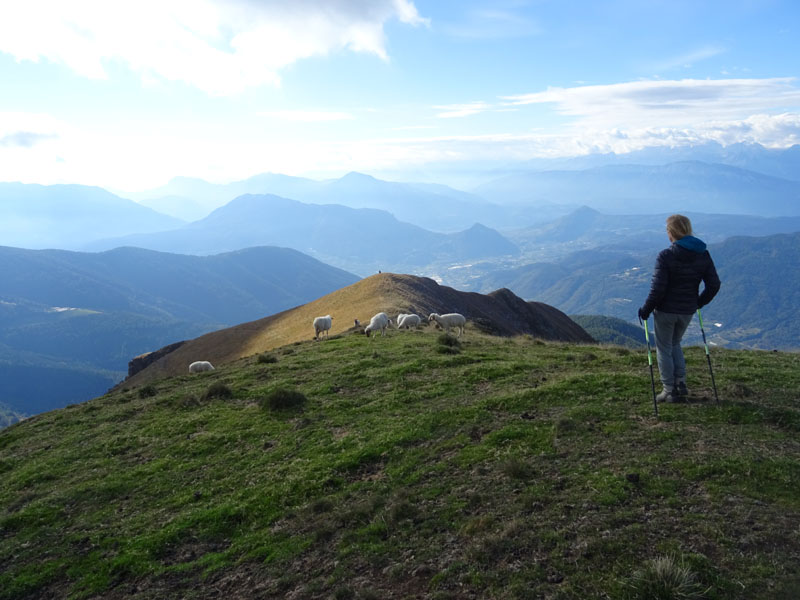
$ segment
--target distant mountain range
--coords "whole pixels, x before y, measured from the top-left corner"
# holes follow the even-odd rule
[[[548,224],[505,232],[505,236],[517,245],[525,255],[535,256],[539,248],[546,247],[550,254],[572,250],[601,246],[634,252],[649,252],[663,247],[666,241],[665,222],[670,213],[619,215],[605,214],[585,206]],[[788,217],[762,217],[747,215],[710,214],[687,211],[682,213],[690,217],[695,231],[707,243],[717,243],[733,236],[763,236],[800,231],[800,216]]]
[[[165,186],[152,191],[129,194],[144,205],[191,221],[201,219],[214,210],[243,195],[274,195],[310,204],[335,204],[353,208],[371,208],[389,212],[399,220],[433,231],[454,232],[465,229],[478,222],[493,226],[514,224],[514,217],[478,196],[442,185],[406,183],[383,181],[367,175],[353,172],[338,179],[318,181],[305,178],[266,173],[228,184],[212,184],[199,179],[175,178]]]
[[[226,326],[251,320],[302,304],[355,281],[359,278],[288,248],[254,248],[221,255],[204,257],[175,255],[134,248],[121,248],[99,254],[0,247],[0,401],[20,412],[29,414],[93,397],[103,392],[125,375],[131,357]]]
[[[101,188],[76,185],[55,185],[47,186],[17,183],[0,183],[0,246],[15,246],[29,248],[57,248],[76,249],[92,240],[135,233],[160,231],[180,227],[184,222],[108,192]]]
[[[618,214],[646,214],[690,211],[712,213],[769,216],[800,216],[800,181],[792,181],[731,166],[697,161],[686,161],[660,165],[639,165],[631,164],[609,165],[582,170],[540,171],[522,171],[488,182],[476,188],[475,193],[495,203],[508,205],[545,206],[559,205],[570,207],[585,205],[603,212]]]
[[[756,143],[738,143],[724,146],[716,142],[708,142],[700,145],[652,147],[621,154],[611,153],[600,153],[568,158],[542,159],[535,159],[524,162],[524,169],[516,168],[511,170],[534,170],[541,171],[564,170],[581,170],[611,165],[629,164],[642,165],[664,165],[677,162],[694,161],[732,166],[774,177],[796,181],[800,181],[800,145],[795,145],[788,148],[768,148]]]
[[[244,195],[233,200],[203,219],[171,231],[128,236],[88,244],[86,250],[99,250],[122,246],[134,246],[175,253],[208,254],[261,245],[274,245],[291,247],[332,265],[363,275],[380,271],[413,271],[422,266],[440,262],[450,263],[519,254],[518,248],[497,232],[481,225],[475,225],[465,231],[451,234],[435,233],[398,220],[387,212],[374,209],[355,209],[339,205],[308,204],[272,195]]]
[[[800,349],[800,322],[795,315],[800,302],[800,272],[795,266],[800,263],[800,232],[760,237],[734,237],[709,247],[722,282],[722,288],[717,298],[703,311],[708,324],[706,333],[713,343],[733,347],[772,349]],[[637,255],[618,250],[595,249],[578,252],[556,262],[532,264],[513,269],[495,271],[476,280],[477,289],[493,289],[507,287],[523,298],[544,302],[570,314],[608,315],[632,322],[636,320],[636,312],[648,293],[656,253]],[[687,339],[698,342],[700,333],[694,322]]]
[[[486,161],[459,166],[472,171],[468,179],[481,179],[488,193],[503,209],[496,210],[481,193],[482,186],[463,187],[467,192],[443,185],[383,181],[360,173],[351,173],[340,179],[318,181],[305,178],[266,173],[228,184],[213,184],[199,179],[176,177],[165,186],[141,192],[119,194],[161,211],[189,221],[197,220],[236,197],[245,194],[272,194],[305,202],[341,204],[353,208],[379,208],[393,213],[398,219],[437,231],[457,231],[477,222],[496,228],[525,224],[530,225],[563,215],[562,201],[553,197],[554,205],[544,206],[539,199],[539,211],[512,212],[509,219],[508,200],[500,190],[506,177],[545,171],[578,171],[618,165],[663,166],[673,163],[696,162],[733,167],[780,179],[800,181],[800,145],[784,149],[772,149],[756,144],[736,144],[725,146],[710,142],[705,144],[682,147],[649,148],[622,154],[607,153],[565,158],[539,159],[500,165]],[[427,170],[426,179],[448,180],[458,166],[454,164],[444,172]],[[579,200],[577,205],[587,204],[601,210],[609,208],[592,204],[593,190],[588,189],[589,195]],[[693,211],[712,212],[708,207],[696,206]],[[642,199],[649,197],[650,190],[645,189]]]
[[[387,211],[399,223],[414,225],[430,233],[454,234],[479,224],[504,234],[508,231],[542,226],[584,205],[604,214],[657,214],[679,212],[776,217],[800,216],[800,182],[792,169],[797,166],[800,147],[775,152],[759,146],[720,149],[707,146],[694,149],[652,150],[624,155],[595,155],[563,161],[536,161],[484,183],[470,193],[441,185],[384,181],[355,172],[338,179],[320,181],[267,173],[224,185],[179,177],[160,189],[133,195],[141,205],[99,189],[83,186],[43,186],[0,183],[0,244],[34,248],[110,248],[109,244],[90,245],[101,238],[120,244],[136,245],[143,234],[180,229],[185,222],[154,211],[159,209],[208,226],[209,211],[223,208],[243,195],[278,197],[306,204]],[[327,261],[336,254],[317,254],[318,239],[261,238],[237,244],[218,239],[213,249],[197,249],[192,252],[216,252],[264,244],[287,245]],[[421,263],[417,262],[391,263],[386,269],[407,271]],[[459,262],[463,257],[447,257],[448,249],[437,249],[437,259]],[[308,221],[288,223],[287,227],[308,233]],[[336,265],[355,271],[353,255]],[[321,218],[335,221],[342,216],[326,213],[314,217],[313,224]],[[366,222],[364,228],[386,226],[380,221]],[[726,160],[737,165],[700,161],[698,157],[709,160]],[[358,271],[365,274],[373,271],[378,261]],[[175,251],[172,245],[141,244]],[[478,253],[468,260],[495,257]],[[624,161],[643,160],[643,165]]]

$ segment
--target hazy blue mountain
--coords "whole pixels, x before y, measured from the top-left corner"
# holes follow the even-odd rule
[[[101,188],[77,185],[57,185],[45,186],[36,184],[0,183],[0,245],[33,248],[77,248],[94,240],[137,232],[152,232],[170,229],[180,226],[184,222],[114,195]]]
[[[190,222],[201,219],[209,214],[214,209],[188,197],[173,195],[152,199],[145,199],[140,201],[139,204],[153,209],[186,222]]]
[[[129,195],[145,204],[169,214],[196,217],[188,220],[196,220],[239,196],[249,194],[259,195],[270,194],[306,203],[321,204],[336,204],[353,208],[373,208],[389,212],[399,220],[438,232],[454,232],[467,228],[477,221],[492,227],[508,227],[520,224],[520,218],[529,219],[531,224],[541,220],[539,214],[518,209],[504,208],[494,205],[477,195],[436,184],[391,182],[354,172],[340,178],[321,181],[267,173],[229,184],[211,184],[198,179],[175,178],[166,186],[156,190]]]
[[[134,356],[223,327],[261,318],[308,302],[357,281],[358,277],[287,248],[255,248],[214,256],[181,256],[134,248],[121,248],[101,253],[84,253],[55,250],[26,250],[0,246],[0,401],[21,413],[29,414],[102,394],[126,375],[128,363]]]
[[[710,165],[735,167],[780,179],[800,181],[800,144],[787,149],[772,149],[756,144],[739,143],[726,146],[711,142],[694,146],[649,148],[622,154],[607,153],[555,159],[535,159],[519,163],[496,164],[488,161],[472,165],[473,178],[485,182],[475,194],[440,184],[388,181],[358,173],[351,173],[339,179],[319,180],[268,173],[226,184],[213,184],[197,178],[177,177],[164,186],[149,191],[120,194],[163,212],[189,221],[198,220],[236,197],[246,194],[271,194],[304,202],[323,204],[340,204],[354,208],[376,208],[389,211],[400,220],[431,230],[449,232],[464,229],[476,221],[497,229],[539,223],[565,214],[564,206],[595,205],[590,201],[593,190],[551,181],[540,192],[525,190],[531,186],[523,182],[522,189],[503,181],[508,178],[517,179],[532,172],[553,171],[581,171],[610,166],[666,166],[673,163],[700,162]],[[538,210],[521,210],[519,199],[534,202]],[[636,197],[646,201],[651,195],[652,188],[645,187]],[[693,211],[718,212],[710,206],[690,206]],[[679,187],[681,173],[674,172],[667,175],[677,180],[672,185]],[[704,186],[727,185],[725,175],[722,182],[704,182]],[[690,197],[704,198],[709,194],[707,189]],[[639,213],[645,211],[641,208],[624,212]],[[556,194],[551,200],[544,196]]]
[[[538,254],[544,246],[550,255],[574,252],[579,249],[601,246],[640,252],[646,252],[661,248],[666,243],[665,222],[670,213],[626,215],[605,214],[584,206],[548,224],[508,231],[503,234],[518,246],[524,253]],[[691,218],[696,235],[708,243],[717,243],[733,236],[762,236],[800,231],[800,216],[790,217],[761,217],[746,215],[710,214],[691,212],[684,212]]]
[[[456,232],[477,222],[486,223],[495,226],[499,223],[506,225],[514,221],[502,217],[497,208],[482,198],[465,192],[445,192],[442,185],[438,187],[381,181],[370,176],[354,172],[302,193],[297,192],[291,197],[306,202],[340,204],[354,208],[374,208],[388,211],[399,220],[417,225],[433,231]]]
[[[630,164],[645,165],[664,165],[677,162],[692,161],[722,164],[794,181],[800,181],[800,144],[784,149],[767,148],[758,143],[738,143],[725,146],[715,142],[708,142],[700,145],[675,147],[651,147],[622,154],[608,153],[598,153],[575,157],[551,159],[533,159],[525,163],[525,170],[532,169],[541,171],[564,170],[581,170],[610,165]]]
[[[263,194],[270,193],[295,199],[308,189],[315,189],[325,183],[309,179],[278,174],[264,173],[243,180],[225,184],[214,184],[198,178],[176,177],[172,179],[165,185],[155,189],[141,192],[126,193],[125,195],[147,206],[160,210],[166,214],[185,214],[189,217],[184,220],[193,221],[204,218],[214,210],[226,204],[238,196],[249,194]]]
[[[693,212],[770,216],[800,216],[800,182],[783,179],[725,165],[688,161],[661,165],[612,165],[577,171],[529,171],[516,173],[479,186],[475,192],[493,202],[518,205],[557,204],[572,208],[582,205],[607,213],[622,214],[648,214],[670,212]]]
[[[355,209],[339,205],[321,205],[304,203],[272,195],[243,195],[216,210],[206,218],[172,231],[107,240],[91,245],[90,250],[126,245],[177,253],[206,254],[260,245],[287,246],[316,257],[326,263],[363,275],[378,271],[412,272],[421,266],[437,262],[454,262],[518,253],[518,249],[498,233],[481,226],[456,234],[435,233],[411,224],[401,222],[387,212],[373,209]]]
[[[708,337],[716,343],[734,347],[800,349],[800,322],[795,315],[800,302],[800,271],[795,266],[800,263],[800,232],[759,237],[734,237],[709,247],[722,282],[722,289],[717,298],[703,310]],[[616,317],[632,322],[637,319],[636,312],[648,294],[656,252],[637,256],[621,251],[595,249],[578,252],[554,263],[534,264],[507,270],[499,270],[481,277],[477,289],[482,290],[507,287],[521,297],[550,304],[569,314],[598,314]],[[700,333],[694,323],[688,339],[698,342]]]

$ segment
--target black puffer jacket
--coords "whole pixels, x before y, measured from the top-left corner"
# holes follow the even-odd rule
[[[650,292],[640,311],[649,315],[654,309],[668,313],[691,314],[711,301],[719,290],[721,284],[713,262],[704,242],[692,236],[687,236],[676,241],[668,248],[660,252],[656,260]],[[702,294],[698,293],[701,280],[705,284]]]

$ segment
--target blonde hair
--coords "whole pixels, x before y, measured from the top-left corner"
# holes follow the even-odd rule
[[[692,227],[690,219],[687,217],[679,214],[675,214],[668,217],[666,221],[667,232],[676,240],[692,234]]]

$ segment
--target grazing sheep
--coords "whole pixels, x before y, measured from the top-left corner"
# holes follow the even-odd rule
[[[215,370],[214,366],[210,362],[206,361],[194,361],[189,366],[189,373],[196,373],[210,371]]]
[[[332,325],[332,315],[325,315],[327,316],[316,317],[313,321],[313,325],[315,330],[315,334],[314,339],[318,339],[323,331],[327,338]]]
[[[372,317],[369,324],[365,329],[365,334],[369,337],[371,332],[380,330],[382,336],[385,336],[385,329],[389,326],[390,320],[387,314],[381,311]]]
[[[405,328],[410,329],[418,327],[421,324],[422,320],[418,315],[414,314],[400,314],[397,319],[397,329]]]
[[[465,317],[458,313],[450,313],[442,315],[435,313],[431,313],[428,318],[428,322],[436,321],[445,331],[447,333],[449,333],[450,329],[454,328],[458,329],[457,337],[463,334],[466,321]]]

